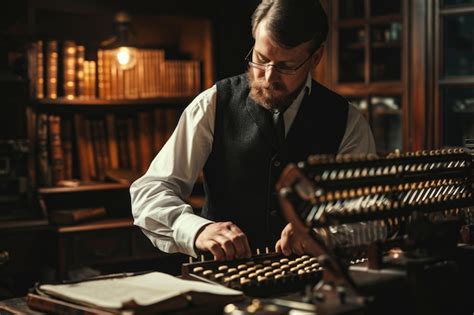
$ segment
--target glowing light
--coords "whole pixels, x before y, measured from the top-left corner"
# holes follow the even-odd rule
[[[126,47],[121,47],[117,49],[116,55],[117,61],[121,68],[125,69],[129,69],[133,67],[135,65],[136,61],[136,56],[137,54],[135,49],[134,48]]]

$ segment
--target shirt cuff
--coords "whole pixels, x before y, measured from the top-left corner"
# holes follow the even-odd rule
[[[198,232],[206,225],[214,222],[191,213],[184,213],[179,216],[174,225],[178,228],[174,228],[174,238],[181,252],[194,257],[197,257],[194,244]]]

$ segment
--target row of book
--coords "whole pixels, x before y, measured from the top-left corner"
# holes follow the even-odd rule
[[[133,99],[159,97],[190,96],[194,96],[198,94],[201,89],[201,79],[200,64],[198,61],[176,60],[165,60],[165,54],[164,50],[156,49],[138,49],[135,51],[136,57],[136,65],[129,69],[122,69],[116,61],[116,51],[112,50],[98,50],[98,84],[99,98],[108,99]]]
[[[41,187],[62,186],[72,180],[77,180],[81,182],[102,181],[109,179],[107,174],[114,170],[129,170],[138,175],[143,174],[148,168],[152,160],[172,133],[179,117],[179,110],[175,108],[162,108],[144,111],[140,111],[132,115],[108,114],[92,116],[78,113],[71,116],[65,115],[57,115],[39,114],[37,118],[37,144],[36,148],[38,183]]]
[[[166,60],[164,49],[133,49],[135,62],[131,68],[122,68],[117,59],[117,49],[99,49],[95,57],[89,60],[85,59],[86,54],[84,46],[72,41],[59,41],[55,40],[45,41],[39,40],[30,45],[28,57],[31,92],[32,97],[38,99],[54,99],[61,97],[68,99],[135,99],[159,97],[171,97],[194,96],[201,90],[201,66],[199,61],[193,60]]]

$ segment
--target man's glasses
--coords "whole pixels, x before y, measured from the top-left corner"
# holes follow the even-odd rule
[[[297,66],[292,68],[284,66],[285,65],[276,65],[268,63],[259,63],[252,61],[252,55],[254,47],[252,47],[247,55],[246,56],[244,60],[248,62],[249,66],[265,71],[268,67],[272,67],[278,72],[282,74],[291,75],[295,75],[300,68],[313,56],[312,52],[302,63]]]

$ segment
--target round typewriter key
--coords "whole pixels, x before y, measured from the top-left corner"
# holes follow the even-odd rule
[[[203,271],[204,270],[203,267],[196,267],[194,268],[193,269],[193,273],[199,273]]]
[[[203,271],[202,275],[205,276],[209,276],[214,272],[211,270],[206,270],[204,271]]]
[[[270,265],[271,263],[271,261],[269,260],[265,260],[264,262],[263,260],[263,265]]]
[[[237,269],[240,270],[245,269],[248,267],[244,264],[240,264],[242,265],[238,265]]]
[[[264,266],[263,271],[267,272],[272,270],[272,267],[268,266],[266,267],[265,268]]]
[[[264,266],[261,264],[256,264],[254,267],[257,269],[261,268]]]
[[[312,265],[311,263],[311,268],[318,268],[319,267],[319,263],[313,263]]]
[[[224,271],[228,270],[228,266],[226,265],[221,265],[223,266],[219,266],[218,269],[220,271]]]
[[[229,283],[231,281],[230,277],[225,277],[223,280],[224,283]]]
[[[276,279],[274,280],[277,280],[283,278],[283,275],[279,274],[276,274],[274,278]]]
[[[271,272],[266,272],[264,275],[264,276],[269,278],[273,276],[273,272],[269,271]]]
[[[290,272],[292,272],[296,273],[298,270],[298,268],[296,267],[292,267],[290,270]]]
[[[290,266],[291,267],[296,265],[298,263],[295,261],[289,261],[288,266]]]
[[[312,257],[308,260],[313,263],[315,262],[318,262],[318,259],[316,257]]]
[[[263,276],[258,276],[257,280],[259,283],[263,283],[267,281],[268,279],[267,277]]]
[[[307,255],[303,255],[301,258],[305,260],[311,258]]]
[[[248,276],[248,278],[252,279],[256,277],[257,277],[257,273],[250,273]]]
[[[224,277],[224,273],[219,273],[215,274],[214,278],[217,280],[222,279],[220,278]]]
[[[245,270],[241,270],[238,274],[241,276],[247,275],[249,272],[250,271]]]
[[[283,265],[279,268],[282,270],[289,270],[290,268],[290,266],[288,265]]]
[[[274,269],[273,272],[275,274],[280,274],[282,271],[282,269],[278,268],[279,269]]]
[[[253,261],[249,261],[245,263],[247,264],[246,265],[250,267],[255,265],[255,262]]]
[[[255,272],[258,276],[259,275],[265,272],[263,269],[260,269]]]
[[[230,278],[230,281],[233,281],[240,278],[240,276],[236,274],[234,276],[233,274]]]
[[[251,267],[247,269],[247,271],[252,272],[253,272],[257,269],[255,267]]]
[[[241,278],[240,280],[240,284],[243,285],[248,285],[252,282],[248,279],[246,278]]]
[[[280,258],[280,263],[285,264],[289,262],[289,259],[287,258],[282,258],[281,260]]]
[[[229,268],[227,273],[230,274],[237,272],[237,269],[235,268]]]
[[[278,262],[274,262],[270,265],[273,267],[280,267],[280,263]]]

